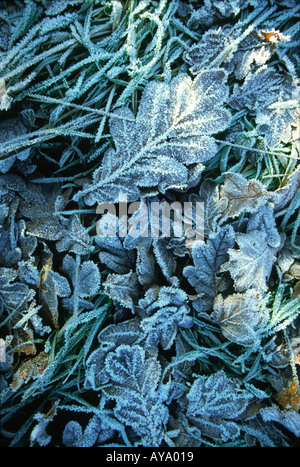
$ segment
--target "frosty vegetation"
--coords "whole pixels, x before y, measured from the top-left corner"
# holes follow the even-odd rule
[[[25,2],[0,1],[0,289],[1,343],[6,348],[0,366],[2,446],[89,447],[93,446],[164,447],[233,446],[292,447],[300,437],[300,332],[300,275],[299,62],[299,3],[295,0],[170,0],[89,0],[29,0]],[[112,213],[97,214],[97,205],[108,202],[117,206],[120,193],[126,193],[129,203],[142,201],[150,213],[151,202],[204,203],[204,242],[196,248],[190,248],[185,235],[161,237],[120,235],[121,216],[115,237],[98,236],[96,232],[112,221]],[[136,226],[137,212],[128,221]]]

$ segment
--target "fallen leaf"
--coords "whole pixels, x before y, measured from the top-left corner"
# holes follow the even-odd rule
[[[49,362],[49,356],[46,352],[42,352],[36,356],[30,359],[21,364],[20,368],[15,372],[11,386],[13,390],[17,390],[22,384],[27,383],[31,378],[36,379],[44,374]]]
[[[278,393],[274,394],[274,398],[283,409],[290,408],[294,410],[294,411],[298,411],[300,404],[300,398],[298,390],[297,383],[295,378],[293,378],[287,385],[287,386],[281,389]]]

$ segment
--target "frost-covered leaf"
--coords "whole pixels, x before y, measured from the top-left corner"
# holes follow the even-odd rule
[[[187,305],[188,297],[186,293],[180,289],[173,287],[162,287],[158,293],[157,298],[154,302],[150,302],[149,307],[146,306],[146,299],[140,300],[138,304],[144,308],[149,317],[144,317],[141,322],[141,328],[146,336],[146,344],[150,349],[155,350],[159,342],[164,350],[169,349],[172,345],[175,339],[179,327],[188,328],[192,326],[193,322],[191,316],[189,316],[190,309]],[[148,296],[151,294],[148,291]]]
[[[103,202],[117,202],[119,193],[127,193],[129,202],[140,198],[140,188],[152,188],[163,193],[169,188],[187,189],[192,180],[190,174],[193,167],[197,167],[195,178],[199,175],[203,168],[202,164],[215,155],[217,147],[212,135],[227,129],[230,121],[230,114],[222,105],[229,91],[224,83],[225,73],[219,69],[201,72],[193,82],[186,74],[180,74],[169,84],[163,82],[153,81],[147,84],[141,99],[136,119],[128,107],[115,110],[115,118],[110,119],[110,130],[114,140],[116,150],[109,149],[105,154],[101,169],[94,172],[93,181],[73,198],[77,201],[81,196],[88,205]]]
[[[257,445],[257,441],[259,446],[264,447],[285,447],[289,446],[288,440],[286,434],[279,428],[277,424],[271,421],[267,423],[260,414],[258,414],[255,418],[251,419],[244,424],[243,429],[246,434],[245,438],[246,438],[250,446]]]
[[[241,87],[235,83],[233,94],[230,103],[233,107],[240,110],[246,108],[256,117],[257,127],[257,131],[265,136],[268,145],[272,147],[281,141],[285,143],[289,142],[292,137],[292,125],[297,126],[298,120],[297,112],[298,104],[295,98],[296,85],[291,76],[279,74],[273,67],[262,67],[255,72],[250,74],[246,78],[244,83]]]
[[[91,260],[83,261],[80,266],[78,272],[78,293],[81,298],[85,298],[91,295],[95,295],[98,291],[101,283],[101,278],[99,269],[96,263]],[[75,285],[76,275],[76,260],[70,255],[65,255],[63,262],[63,269],[65,273],[69,276],[72,281],[73,285]]]
[[[140,285],[138,281],[137,274],[131,271],[127,274],[110,274],[107,278],[103,285],[106,293],[109,297],[118,302],[122,305],[133,310],[136,303],[139,297],[140,291]]]
[[[275,249],[280,247],[281,243],[281,237],[277,229],[277,228],[274,216],[274,209],[271,203],[268,203],[263,205],[260,209],[250,215],[247,226],[247,233],[255,230],[259,230],[265,233],[267,240],[267,245]]]
[[[14,282],[17,276],[17,272],[10,268],[0,268],[0,309],[4,308],[9,312],[16,310],[32,298],[29,287],[27,285],[20,282]]]
[[[78,306],[82,308],[92,308],[93,306],[90,302],[84,299],[97,293],[101,283],[101,277],[99,269],[96,263],[91,260],[85,261],[81,263],[77,272],[77,267],[76,260],[70,255],[65,255],[63,262],[63,270],[70,278],[72,282],[74,292],[72,296],[63,300],[63,306],[71,312],[74,310],[75,293],[78,293]]]
[[[123,274],[129,273],[129,271],[133,268],[136,257],[135,251],[131,251],[131,246],[125,244],[126,237],[124,241],[118,236],[119,227],[118,220],[112,213],[107,213],[101,217],[97,224],[97,230],[98,234],[95,239],[96,243],[101,249],[99,256],[100,261],[106,265],[110,269],[116,273]],[[116,229],[116,235],[104,235],[105,230],[114,223],[117,222]]]
[[[45,352],[41,352],[36,356],[30,359],[23,362],[14,374],[11,386],[13,390],[17,390],[20,386],[27,382],[31,379],[36,379],[43,375],[47,368],[49,361],[49,355]]]
[[[129,220],[129,225],[128,234],[124,240],[124,247],[130,249],[136,249],[138,253],[137,260],[137,265],[144,268],[146,274],[151,281],[154,271],[154,265],[153,260],[155,259],[164,276],[170,283],[177,284],[178,280],[175,276],[177,264],[176,257],[173,250],[171,240],[174,240],[174,222],[170,215],[173,206],[168,204],[165,200],[159,201],[157,197],[147,200],[143,200]],[[144,266],[141,262],[141,253],[144,257]],[[163,219],[167,219],[166,226]],[[174,212],[178,208],[174,206]]]
[[[120,345],[132,345],[137,344],[144,339],[144,335],[140,325],[140,319],[134,318],[117,324],[107,325],[99,334],[98,339],[102,346],[92,352],[87,361],[87,368],[85,380],[85,387],[90,388],[90,387],[95,388],[105,383],[108,377],[105,373],[104,365],[106,357],[110,351],[116,348]]]
[[[220,187],[219,192],[219,198],[216,202],[217,207],[222,211],[221,219],[224,220],[230,217],[234,218],[240,215],[240,213],[244,211],[249,212],[253,212],[266,201],[268,193],[262,183],[254,179],[248,180],[240,174],[227,172],[228,173],[223,174],[223,183]]]
[[[268,238],[265,232],[258,230],[252,230],[245,234],[237,234],[235,239],[240,249],[228,249],[229,261],[222,266],[222,271],[229,271],[231,276],[234,280],[235,289],[239,292],[252,288],[256,289],[261,292],[267,291],[267,282],[270,276],[273,265],[276,259],[275,255],[278,250],[268,246]]]
[[[154,272],[155,274],[155,260],[153,255],[148,248],[144,247],[137,247],[137,254],[136,271],[138,275],[138,279],[142,286],[148,286],[153,284],[155,277]]]
[[[274,49],[274,43],[266,41],[263,35],[253,29],[239,44],[238,47],[230,61],[226,63],[225,67],[230,73],[233,72],[237,80],[243,80],[251,71],[257,67],[262,66],[270,59]]]
[[[204,237],[209,237],[209,235],[217,230],[218,226],[218,220],[222,212],[227,206],[227,201],[226,197],[221,200],[219,198],[219,186],[211,179],[206,178],[201,182],[199,192],[199,196],[191,195],[190,202],[204,202]]]
[[[195,289],[198,294],[199,298],[193,302],[193,304],[198,312],[207,312],[211,310],[213,305],[213,302],[218,290],[218,279],[217,275],[220,271],[220,267],[228,259],[228,250],[234,246],[234,237],[235,237],[233,228],[229,225],[219,229],[218,232],[210,236],[206,243],[202,247],[193,249],[193,256],[194,266],[186,266],[183,271],[183,275],[187,278],[189,282]]]
[[[144,446],[154,446],[159,445],[162,439],[165,426],[169,416],[168,410],[164,403],[167,396],[167,388],[158,386],[161,374],[161,368],[158,360],[154,357],[146,357],[146,352],[141,346],[137,345],[130,346],[126,345],[121,345],[113,352],[109,353],[105,361],[105,368],[110,380],[110,384],[106,386],[103,390],[106,396],[116,400],[116,406],[113,410],[117,419],[132,427],[137,434],[142,437]]]
[[[177,265],[176,258],[173,253],[172,250],[167,248],[168,240],[161,238],[157,239],[153,239],[153,250],[156,260],[162,271],[167,280],[174,285],[178,285],[178,279],[175,275]]]
[[[81,446],[82,438],[82,429],[81,425],[77,422],[73,420],[70,420],[66,425],[63,432],[63,444],[67,447],[79,447]]]
[[[139,342],[142,338],[142,331],[140,326],[140,322],[137,318],[133,318],[133,319],[120,323],[107,326],[101,331],[98,337],[99,342],[104,345],[113,346],[117,346],[123,344],[131,345]]]
[[[59,240],[63,234],[63,227],[60,221],[60,217],[56,211],[63,210],[69,198],[70,190],[67,190],[63,195],[60,186],[56,184],[44,186],[31,183],[26,188],[19,192],[21,198],[20,201],[20,213],[25,217],[30,219],[30,221],[26,222],[26,232],[32,235],[43,238],[47,240]]]
[[[76,254],[83,255],[88,253],[92,251],[92,247],[90,244],[90,238],[86,230],[81,223],[79,218],[77,215],[73,215],[66,221],[61,221],[62,225],[65,225],[65,229],[62,233],[62,237],[56,242],[56,247],[59,252],[65,251],[72,252]]]
[[[246,1],[238,0],[225,0],[221,1],[209,0],[204,0],[201,7],[196,9],[193,6],[191,9],[191,15],[188,21],[187,25],[191,28],[196,30],[199,28],[203,29],[211,26],[216,23],[218,25],[220,21],[224,21],[224,18],[236,17],[241,11],[243,9],[250,5],[258,6],[257,0],[250,0]],[[198,6],[197,4],[194,6]]]
[[[270,407],[266,407],[261,410],[261,415],[264,422],[268,422],[273,421],[278,423],[291,432],[298,438],[300,438],[300,414],[293,410],[280,410],[280,408],[273,405]]]
[[[201,38],[201,40],[198,44],[194,44],[184,53],[183,58],[191,67],[191,71],[196,74],[200,72],[212,62],[220,56],[220,63],[223,51],[223,58],[224,62],[231,61],[232,53],[233,52],[230,48],[232,42],[238,35],[239,31],[229,26],[225,26],[224,28],[212,29],[205,31]],[[226,47],[227,51],[226,56],[224,52]]]
[[[243,414],[254,399],[253,395],[249,392],[241,388],[238,380],[233,380],[228,378],[223,370],[218,372],[207,377],[201,376],[194,380],[192,386],[187,395],[188,402],[187,417],[200,429],[202,434],[211,438],[225,441],[236,438],[239,434],[240,430],[239,426],[236,422]]]
[[[106,424],[104,417],[99,417],[96,415],[89,420],[87,427],[83,430],[80,424],[73,420],[69,421],[66,425],[63,432],[63,444],[67,447],[92,447],[97,443],[101,443],[105,442],[110,439],[113,435],[115,430],[111,427]]]
[[[6,87],[4,79],[0,78],[0,111],[7,110],[10,108],[12,99],[6,91]],[[1,36],[1,17],[0,19],[0,38]],[[1,42],[2,44],[2,39]]]
[[[28,127],[24,118],[23,119],[21,113],[20,116],[15,118],[7,119],[0,122],[0,144],[6,143],[10,140],[25,135],[28,131]],[[29,158],[30,154],[30,148],[26,148],[22,150],[16,149],[12,155],[12,150],[5,154],[6,157],[1,156],[0,165],[0,172],[6,173],[10,170],[17,159],[23,161]],[[4,109],[9,107],[8,97],[5,93],[0,99],[1,105]],[[1,93],[4,91],[0,91]]]
[[[224,299],[221,294],[217,296],[214,303],[214,310],[210,316],[211,320],[219,325],[220,325],[223,335],[231,341],[245,346],[249,346],[260,342],[259,328],[265,321],[268,315],[263,308],[263,297],[255,290],[250,289],[243,293],[241,293],[230,295]]]
[[[30,446],[33,447],[36,443],[41,447],[47,446],[50,443],[52,436],[47,433],[46,430],[49,424],[55,416],[57,412],[56,408],[58,404],[56,400],[51,408],[46,414],[39,412],[33,417],[38,421],[37,425],[33,429],[30,434]]]
[[[280,211],[286,207],[292,200],[300,189],[300,165],[287,177],[287,183],[282,186],[274,192],[272,194],[272,200],[274,204],[274,209],[276,212]]]

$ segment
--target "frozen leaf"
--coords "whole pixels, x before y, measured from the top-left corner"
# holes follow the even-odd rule
[[[228,251],[229,257],[229,261],[222,266],[222,271],[229,271],[231,276],[234,280],[235,289],[239,292],[252,288],[256,289],[261,292],[267,291],[267,280],[269,279],[273,265],[276,259],[275,254],[278,250],[268,246],[268,238],[265,232],[258,230],[252,230],[245,234],[240,234],[236,235],[236,241],[240,249],[231,249]]]
[[[28,355],[35,355],[36,353],[36,347],[34,343],[31,342],[34,338],[33,330],[31,329],[27,323],[22,327],[24,328],[15,328],[13,333],[14,337],[12,343],[13,346],[18,348],[13,352],[19,355],[23,354]]]
[[[155,262],[153,254],[149,250],[148,248],[144,247],[137,247],[137,254],[136,271],[138,275],[138,279],[142,286],[149,286],[153,284],[155,277],[154,273],[155,271]]]
[[[283,409],[291,409],[295,411],[298,411],[300,406],[300,396],[298,390],[297,382],[295,378],[292,378],[287,384],[285,387],[281,388],[279,392],[274,395],[274,398]],[[299,421],[300,423],[300,418]]]
[[[235,84],[232,97],[230,101],[230,105],[239,110],[246,108],[256,117],[257,127],[257,131],[265,136],[268,145],[272,147],[281,141],[285,143],[289,142],[292,137],[292,125],[297,126],[298,121],[297,112],[298,103],[295,99],[296,85],[290,75],[283,75],[278,73],[274,68],[262,67],[255,72],[248,75],[244,83],[241,87],[237,84]]]
[[[32,235],[43,238],[47,240],[58,240],[62,237],[64,229],[60,221],[60,216],[56,211],[63,210],[69,198],[70,190],[67,190],[63,195],[60,186],[56,184],[44,186],[31,183],[23,190],[19,192],[21,198],[20,203],[20,213],[24,216],[30,219],[30,221],[26,222],[26,232]]]
[[[204,163],[215,155],[217,147],[212,135],[225,130],[230,122],[230,114],[222,105],[228,94],[228,89],[224,82],[226,74],[219,69],[201,72],[193,82],[186,74],[179,74],[170,84],[162,82],[154,81],[147,84],[141,99],[136,120],[129,108],[121,108],[114,111],[115,117],[110,119],[110,129],[117,150],[109,149],[105,154],[101,168],[94,173],[93,181],[73,198],[77,200],[82,197],[87,205],[103,202],[117,202],[119,193],[127,193],[129,202],[140,198],[140,188],[150,188],[163,193],[169,188],[187,189],[193,179],[198,178]],[[196,174],[190,176],[196,166]]]
[[[266,407],[261,410],[261,415],[264,422],[268,422],[273,421],[278,423],[291,432],[298,438],[300,438],[300,414],[293,410],[281,410],[275,406]]]
[[[78,275],[78,293],[81,298],[87,297],[91,295],[95,295],[98,291],[100,286],[101,280],[100,272],[98,266],[91,260],[83,261],[79,268]],[[76,260],[70,255],[65,255],[63,262],[63,269],[66,274],[71,278],[73,285],[75,285],[76,275]]]
[[[18,117],[4,120],[0,122],[0,145],[7,143],[11,140],[25,136],[28,132],[29,127],[26,115],[23,110]],[[30,148],[20,149],[16,144],[16,150],[10,149],[4,152],[5,156],[3,159],[3,153],[0,161],[0,172],[7,173],[11,169],[16,160],[24,161],[30,157]],[[10,106],[10,99],[5,92],[3,95],[3,81],[2,83],[2,90],[0,90],[0,110],[7,110]]]
[[[224,299],[221,295],[217,296],[214,303],[214,310],[210,316],[211,320],[219,325],[221,328],[223,335],[229,340],[245,346],[249,346],[260,342],[259,328],[265,320],[267,316],[265,312],[261,307],[263,303],[262,297],[256,290],[247,290],[244,294],[240,293],[231,295]]]
[[[71,420],[66,425],[63,432],[63,444],[67,447],[79,447],[81,446],[82,436],[83,434],[81,425],[78,422]]]
[[[49,361],[49,355],[45,352],[40,352],[37,356],[33,357],[21,364],[21,365],[18,369],[14,374],[13,379],[11,386],[13,390],[17,390],[20,386],[27,382],[31,379],[36,379],[43,375],[47,368]]]
[[[224,226],[218,230],[218,232],[210,236],[207,241],[202,247],[193,249],[193,256],[194,266],[186,266],[183,271],[183,275],[187,278],[189,282],[194,288],[198,294],[199,298],[192,303],[196,308],[198,312],[207,312],[212,309],[214,299],[218,290],[218,279],[217,275],[220,271],[220,267],[228,259],[228,250],[234,246],[234,229],[230,226]]]
[[[258,207],[265,203],[268,193],[262,183],[254,179],[248,180],[240,174],[227,172],[228,173],[223,174],[223,183],[220,187],[219,192],[219,198],[216,202],[217,208],[219,205],[222,212],[221,217],[223,221],[228,218],[234,218],[240,215],[243,211],[252,212],[258,209]]]
[[[141,249],[143,249],[145,258],[145,251],[149,252],[147,256],[145,266],[151,275],[151,262],[153,265],[153,255],[165,278],[171,283],[177,283],[178,279],[175,277],[175,273],[177,265],[176,258],[172,247],[171,240],[174,240],[173,236],[174,230],[174,222],[171,216],[173,205],[169,205],[165,200],[159,201],[156,197],[141,202],[139,206],[129,220],[129,230],[124,242],[125,248],[132,249],[137,249],[138,253],[138,262],[141,258]],[[177,208],[174,205],[174,215]],[[168,221],[165,223],[164,219]]]
[[[219,56],[221,57],[221,54],[225,48],[229,50],[223,58],[224,62],[231,61],[232,52],[230,49],[231,44],[236,37],[239,31],[229,26],[226,27],[205,31],[201,38],[201,41],[197,44],[192,45],[184,54],[183,58],[191,67],[191,71],[196,74],[200,72]]]
[[[34,446],[37,443],[41,447],[47,446],[50,442],[52,437],[46,431],[46,429],[56,414],[56,408],[58,404],[58,401],[55,401],[53,405],[49,411],[45,414],[38,412],[34,417],[38,422],[31,432],[30,437],[30,447]]]
[[[19,279],[24,283],[30,286],[38,286],[40,283],[40,279],[39,272],[36,266],[31,263],[32,262],[22,260],[18,263],[19,269]]]
[[[17,310],[24,304],[25,306],[32,296],[29,288],[27,285],[20,282],[14,282],[17,276],[17,272],[12,269],[8,268],[0,268],[0,305],[5,308],[8,312],[12,312],[13,310]]]
[[[115,352],[110,352],[105,361],[105,368],[111,382],[103,390],[106,396],[116,401],[116,406],[113,410],[116,417],[125,424],[131,426],[138,435],[142,437],[144,446],[154,446],[159,445],[162,439],[165,426],[167,422],[169,414],[167,408],[164,404],[167,396],[167,388],[162,388],[158,386],[161,374],[161,368],[159,363],[155,357],[146,357],[146,352],[141,346],[137,345],[130,346],[126,345],[120,345]]]
[[[119,345],[123,344],[132,345],[139,342],[143,338],[142,334],[142,330],[140,326],[140,322],[137,318],[133,318],[133,319],[116,324],[109,325],[104,328],[100,333],[98,337],[99,342],[104,345],[117,347]]]
[[[274,209],[271,203],[268,203],[263,205],[260,209],[250,215],[247,226],[247,233],[255,230],[259,230],[265,233],[267,240],[267,245],[271,247],[276,249],[280,247],[281,243],[281,237],[277,229],[277,228],[274,216]]]
[[[125,274],[129,272],[134,267],[136,255],[134,251],[129,251],[132,249],[128,246],[125,246],[125,240],[123,241],[117,234],[113,236],[103,234],[108,225],[113,225],[113,223],[117,221],[116,229],[116,233],[118,233],[119,226],[118,225],[118,220],[112,213],[107,213],[101,217],[97,224],[97,230],[98,234],[95,239],[96,243],[101,249],[99,256],[100,261],[106,265],[110,269],[116,273]]]
[[[187,395],[188,402],[187,417],[200,429],[202,434],[211,438],[225,441],[236,438],[239,434],[240,430],[237,420],[239,420],[249,405],[253,402],[254,398],[252,394],[246,390],[242,389],[238,380],[233,380],[228,378],[224,371],[220,371],[207,377],[201,376],[194,380],[192,386]]]
[[[80,297],[87,297],[91,295],[95,295],[98,291],[101,283],[101,278],[99,270],[97,265],[91,260],[85,261],[81,264],[79,272],[79,293]]]
[[[63,270],[70,278],[72,282],[74,292],[72,296],[63,300],[63,306],[71,312],[74,310],[75,294],[76,292],[78,295],[78,307],[89,309],[93,307],[92,303],[86,300],[87,297],[95,295],[99,290],[101,282],[101,275],[98,266],[91,260],[82,262],[78,268],[76,261],[71,255],[65,255],[63,262]]]
[[[98,339],[102,346],[92,352],[87,361],[87,368],[85,380],[85,388],[95,388],[103,384],[107,381],[107,376],[105,373],[104,367],[105,359],[109,352],[121,345],[132,345],[137,344],[143,340],[144,336],[142,329],[141,330],[139,319],[135,318],[116,324],[106,326],[99,334]]]
[[[61,230],[62,235],[60,239],[56,242],[56,247],[59,252],[66,251],[76,253],[74,254],[84,255],[92,251],[92,247],[90,244],[90,238],[87,231],[82,225],[78,216],[75,215],[70,217],[67,221],[61,221],[62,225],[66,227],[62,232]]]
[[[130,272],[127,274],[110,274],[107,278],[103,285],[106,293],[109,297],[118,302],[122,305],[133,310],[136,303],[138,299],[140,291],[140,287],[137,276],[136,272]]]
[[[218,226],[218,219],[226,208],[228,203],[226,196],[221,200],[219,196],[219,186],[211,179],[206,178],[201,183],[198,196],[191,195],[190,200],[192,202],[204,202],[204,236],[208,238],[211,233],[216,232]]]
[[[256,67],[264,65],[270,58],[273,52],[274,44],[265,40],[264,36],[253,29],[239,44],[238,47],[230,61],[224,67],[231,73],[233,71],[237,80],[242,80]]]
[[[79,423],[73,420],[69,421],[66,425],[63,432],[63,444],[68,447],[92,447],[98,442],[102,443],[110,439],[113,435],[115,430],[113,429],[105,423],[104,417],[99,417],[95,415],[90,420],[84,431]]]
[[[288,446],[287,437],[275,422],[269,421],[268,422],[263,419],[262,415],[258,414],[256,417],[248,421],[243,427],[246,434],[245,438],[251,446],[258,440],[259,446],[266,447],[279,447]],[[265,410],[263,408],[261,411]]]
[[[284,209],[292,200],[300,189],[300,165],[287,177],[287,182],[282,186],[274,192],[272,194],[272,200],[274,203],[274,211],[278,212]]]
[[[15,229],[11,229],[11,225],[6,228],[4,226],[0,228],[0,263],[8,267],[16,267],[22,256],[22,253],[20,249],[17,245],[16,238],[13,242],[11,237],[15,237]]]
[[[154,350],[157,348],[158,342],[165,350],[171,347],[176,337],[179,327],[188,328],[192,326],[193,322],[191,316],[189,316],[190,309],[187,305],[188,297],[185,292],[174,287],[162,287],[159,291],[156,300],[149,305],[151,306],[145,308],[146,313],[150,315],[149,317],[145,316],[141,323],[141,328],[146,336],[146,346]],[[139,300],[139,305],[145,304],[146,300]]]
[[[209,27],[215,23],[220,23],[220,21],[224,21],[224,18],[234,17],[239,14],[241,10],[249,5],[257,5],[257,1],[253,0],[248,1],[234,0],[227,0],[219,1],[205,0],[202,4],[201,8],[197,9],[192,8],[192,13],[188,21],[188,27],[191,27],[192,29],[205,28]]]
[[[174,285],[178,285],[178,279],[175,275],[177,264],[176,259],[171,249],[167,249],[168,240],[161,238],[153,239],[153,250],[155,258],[163,273],[165,277],[168,281]]]

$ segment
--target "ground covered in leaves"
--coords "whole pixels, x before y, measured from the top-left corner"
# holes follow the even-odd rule
[[[299,390],[300,221],[299,116],[299,6],[297,0],[184,0],[112,0],[17,0],[0,2],[0,338],[1,440],[3,446],[131,446],[174,447],[241,446],[296,446],[300,437]],[[179,236],[173,235],[175,218],[168,237],[150,236],[151,223],[161,212],[150,210],[154,203],[204,203],[204,242],[191,248],[186,230]],[[124,217],[118,216],[117,236],[101,236],[116,219],[110,211],[99,215],[98,204],[111,202],[121,214],[120,193],[129,203],[142,201],[138,210],[129,214],[129,225],[140,232],[135,237],[124,231]],[[142,208],[148,222],[137,228]]]

